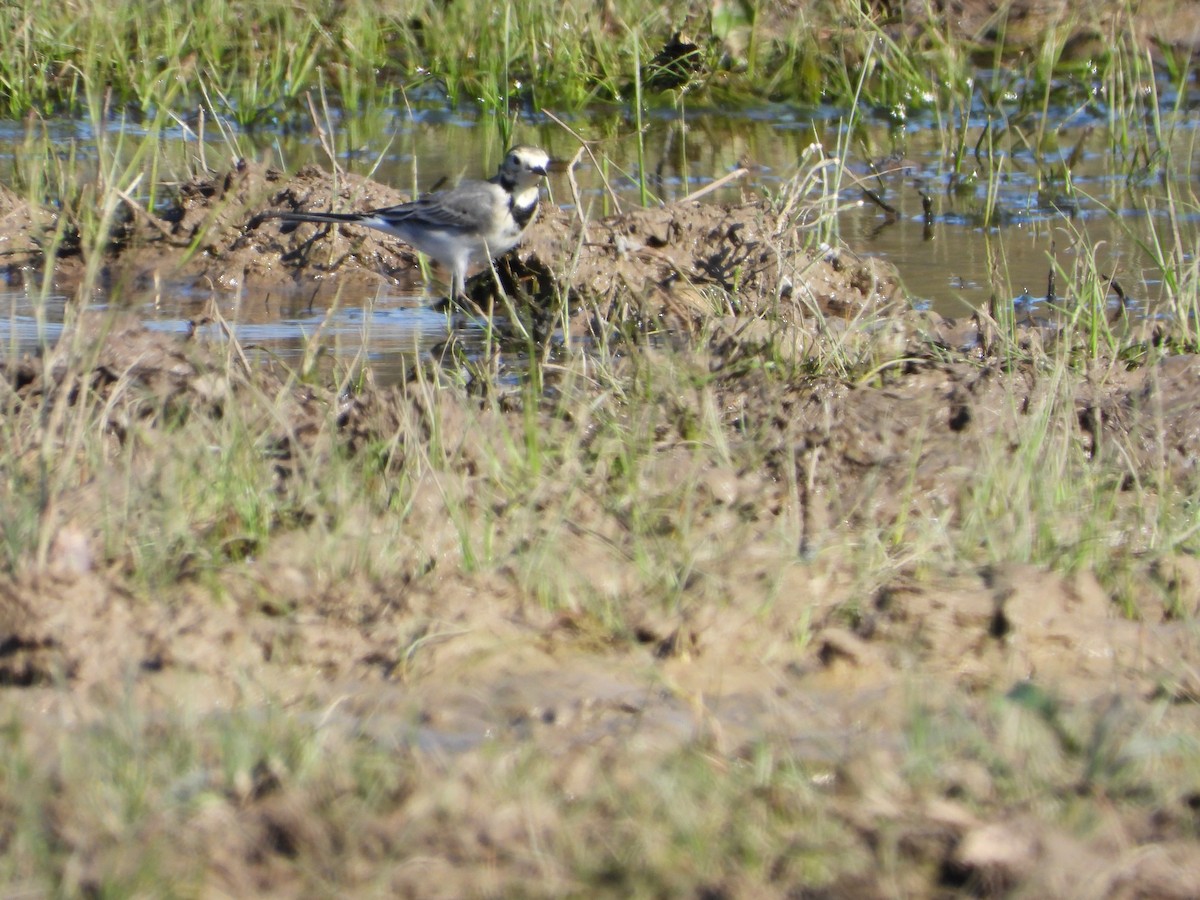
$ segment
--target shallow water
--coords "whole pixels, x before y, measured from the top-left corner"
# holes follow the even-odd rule
[[[1163,311],[1163,278],[1148,252],[1169,225],[1168,186],[1187,202],[1174,216],[1187,230],[1180,242],[1186,262],[1195,253],[1197,213],[1192,174],[1197,171],[1197,98],[1187,98],[1176,112],[1164,111],[1160,132],[1168,137],[1153,158],[1117,148],[1102,110],[1051,109],[1041,124],[1027,122],[1006,130],[978,109],[970,118],[957,175],[952,157],[960,141],[934,117],[852,122],[834,110],[805,110],[769,105],[747,110],[668,110],[651,117],[645,136],[647,169],[655,199],[667,202],[686,196],[744,164],[750,173],[704,198],[714,203],[775,194],[813,157],[816,144],[829,156],[849,145],[847,175],[839,192],[838,234],[853,252],[892,260],[914,302],[953,317],[987,305],[991,298],[1035,312],[1045,298],[1052,261],[1059,267],[1059,299],[1069,291],[1070,273],[1081,254],[1094,254],[1099,270],[1117,279],[1134,311],[1153,316]],[[429,307],[444,286],[417,282],[410,286],[386,286],[370,296],[340,296],[332,309],[302,285],[288,296],[237,296],[166,286],[152,295],[94,298],[92,302],[132,308],[154,327],[185,333],[213,301],[244,343],[294,364],[319,342],[326,357],[339,363],[368,362],[377,378],[391,381],[418,354],[440,345],[454,329],[469,342],[483,340],[479,323],[456,324]],[[412,190],[428,190],[461,177],[485,174],[484,160],[498,160],[504,145],[493,123],[431,103],[408,110],[380,111],[328,122],[343,168]],[[209,122],[203,143],[191,127],[181,126],[164,135],[162,181],[182,180],[197,160],[217,169],[235,154],[251,155],[291,172],[306,164],[330,165],[312,129],[237,135],[232,147]],[[603,170],[585,157],[577,171],[581,203],[593,218],[639,203],[636,127],[626,114],[609,112],[569,123],[589,140]],[[53,295],[45,302],[18,292],[0,295],[0,354],[31,352],[56,336],[67,298]],[[572,157],[580,144],[546,116],[527,116],[518,126],[514,140],[542,145],[559,157]],[[99,141],[115,142],[121,122],[99,138],[82,123],[62,121],[47,126],[59,141],[83,157],[100,156]],[[24,123],[0,122],[0,164],[15,165],[24,139]],[[573,204],[568,182],[561,176],[551,180],[549,200],[563,207]],[[984,134],[993,138],[992,163],[973,148]],[[986,171],[998,169],[990,218]],[[896,210],[894,218],[865,196],[864,187]],[[1069,183],[1062,175],[1073,155]]]

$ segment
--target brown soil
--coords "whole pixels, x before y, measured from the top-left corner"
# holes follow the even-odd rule
[[[419,380],[349,397],[227,364],[222,348],[144,331],[136,322],[88,319],[95,361],[76,379],[66,358],[9,365],[2,403],[13,412],[43,402],[53,409],[76,401],[85,385],[99,397],[112,454],[174,417],[218,420],[232,403],[271,424],[264,449],[263,491],[320,476],[331,456],[390,446],[389,478],[414,478],[398,538],[386,546],[386,565],[355,564],[377,534],[397,535],[396,517],[366,510],[329,533],[317,517],[277,526],[270,540],[206,578],[181,576],[151,603],[130,580],[129,560],[105,550],[105,512],[145,487],[101,467],[44,511],[44,553],[0,579],[0,685],[23,721],[80,730],[130,703],[143,714],[200,718],[281,704],[311,719],[330,748],[368,741],[390,749],[411,774],[352,823],[339,817],[337,778],[306,788],[269,757],[212,788],[221,799],[170,825],[212,895],[297,895],[333,890],[413,896],[564,894],[588,884],[568,864],[562,834],[620,828],[570,818],[607,791],[650,792],[642,773],[697,748],[716,776],[754,764],[761,745],[802,760],[812,776],[807,814],[799,796],[755,796],[794,832],[772,865],[744,866],[733,860],[691,869],[708,880],[658,883],[658,892],[709,896],[894,896],[958,891],[1026,896],[1200,896],[1195,768],[1121,795],[1080,761],[1110,752],[1086,734],[1182,735],[1194,742],[1200,686],[1200,566],[1190,554],[1157,555],[1130,576],[1141,581],[1136,610],[1122,612],[1094,573],[919,557],[866,581],[856,539],[885,523],[946,519],[975,488],[976,462],[1036,409],[1053,401],[1072,405],[1070,440],[1086,464],[1132,477],[1193,485],[1200,450],[1200,359],[1176,355],[1159,365],[1084,371],[1068,391],[1047,376],[1042,344],[1054,336],[1025,332],[1026,355],[1012,363],[995,358],[986,327],[906,310],[894,273],[846,254],[807,249],[797,220],[755,203],[730,208],[679,203],[583,225],[551,209],[504,273],[533,321],[570,285],[571,326],[598,339],[634,326],[689,349],[680,356],[629,337],[631,374],[641,365],[686,366],[694,392],[651,394],[640,498],[660,498],[663,521],[635,526],[611,500],[613,472],[594,466],[529,488],[537,497],[514,507],[488,503],[503,450],[533,417],[548,443],[588,432],[579,412],[550,400],[533,410],[517,396]],[[230,287],[410,277],[408,251],[361,229],[294,229],[253,215],[265,209],[391,204],[402,198],[384,186],[307,169],[290,178],[250,163],[183,188],[177,208],[161,220],[135,215],[126,242],[114,250],[114,278],[152,277],[153,272]],[[911,742],[915,715],[986,742],[998,700],[1040,710],[1028,692],[1047,691],[1068,714],[1044,717],[1052,755],[1068,774],[1045,781],[1067,797],[1077,792],[1091,810],[1088,828],[1049,816],[1035,794],[1013,796],[982,752],[951,753],[951,764],[914,772]],[[669,537],[690,504],[678,599],[673,604],[648,587],[645,572],[629,557],[637,529]],[[69,815],[50,811],[79,888],[87,892],[129,864],[120,845],[73,827]],[[11,271],[37,265],[37,216],[0,194],[0,235],[16,253]],[[856,358],[901,361],[866,379],[804,373],[803,361],[838,341]],[[839,833],[817,878],[794,862],[816,840],[799,825],[806,815]],[[466,559],[455,510],[467,510],[467,529],[496,528],[494,562]],[[497,788],[499,766],[544,765],[537,788],[517,801]],[[725,455],[695,453],[693,425],[717,417]],[[568,562],[530,574],[531,550],[550,534],[552,555]],[[763,371],[768,348],[799,368],[790,379]],[[435,436],[452,451],[441,469],[419,465]],[[173,463],[140,442],[149,482]],[[475,302],[490,303],[490,277],[476,282]],[[554,510],[567,524],[540,521],[530,510]],[[617,401],[600,393],[586,399],[598,410]],[[616,610],[617,626],[604,622],[604,603]]]

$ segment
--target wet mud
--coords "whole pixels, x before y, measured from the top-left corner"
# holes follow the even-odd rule
[[[695,747],[719,770],[752,764],[764,743],[806,765],[819,816],[838,832],[820,876],[790,867],[787,848],[766,868],[715,867],[703,896],[811,896],[881,896],[954,892],[1056,896],[1185,897],[1200,894],[1197,784],[1184,773],[1155,784],[1155,803],[1109,796],[1077,773],[1048,783],[1095,799],[1095,825],[1075,830],[1006,792],[977,751],[918,778],[910,767],[914,715],[985,739],[998,701],[1038,717],[1040,690],[1071,711],[1068,723],[1043,715],[1056,758],[1078,759],[1087,734],[1165,731],[1197,739],[1200,567],[1186,551],[1139,560],[1138,538],[1121,539],[1141,588],[1137,609],[1121,608],[1095,572],[904,554],[865,580],[863,538],[919,518],[959,530],[964,496],[980,489],[978,463],[1045,408],[1066,409],[1075,464],[1112,475],[1115,502],[1142,502],[1137,483],[1194,485],[1200,449],[1200,359],[1179,354],[1142,367],[1083,362],[1056,378],[1046,348],[1061,337],[1045,326],[1027,327],[1010,356],[984,318],[957,321],[908,308],[900,272],[806,240],[803,219],[753,200],[733,207],[684,203],[587,222],[550,208],[497,276],[522,321],[623,348],[611,364],[637,391],[650,420],[629,427],[642,447],[630,498],[613,498],[616,459],[587,415],[622,416],[614,389],[549,375],[542,397],[440,377],[434,363],[401,385],[340,390],[236,359],[230,342],[152,333],[128,317],[83,316],[48,358],[8,361],[0,401],[11,421],[52,430],[55,422],[22,412],[94,403],[106,453],[138,455],[135,469],[99,466],[42,511],[39,554],[0,578],[0,678],[9,708],[55,728],[82,728],[130,702],[145,713],[206,716],[283,701],[332,744],[368,741],[394,749],[417,774],[352,827],[330,812],[331,796],[295,787],[268,762],[217,791],[231,800],[181,824],[183,846],[212,864],[203,877],[218,893],[304,895],[317,883],[391,895],[554,894],[588,889],[564,863],[538,863],[538,841],[568,826],[570,798],[648,789],[635,773]],[[291,176],[245,162],[182,187],[176,205],[160,217],[132,212],[109,260],[112,280],[185,280],[223,290],[410,279],[416,261],[406,246],[371,231],[303,225],[289,230],[256,215],[266,209],[371,208],[406,198],[370,181],[308,169]],[[131,552],[104,530],[107,512],[172,479],[170,431],[227,417],[235,406],[243,420],[264,422],[259,459],[262,492],[320,483],[334,458],[373,461],[404,499],[393,512],[349,511],[333,531],[319,506],[271,526],[269,540],[231,533],[227,566],[179,563],[178,576],[150,603],[133,580]],[[578,447],[519,504],[491,487],[530,427],[549,445]],[[0,212],[10,279],[39,270],[41,238],[55,223],[4,192]],[[525,752],[544,760],[543,797],[519,816],[488,792],[494,759]],[[648,536],[679,557],[671,603],[653,589],[635,553]],[[504,302],[489,271],[472,282],[472,301],[484,310]],[[495,533],[488,564],[469,557],[463,534]],[[118,850],[99,844],[78,865],[110,872]],[[721,453],[696,453],[698,422],[727,442]],[[16,458],[10,478],[37,478],[37,455]],[[638,380],[657,365],[684,377]],[[806,360],[853,359],[850,368]]]

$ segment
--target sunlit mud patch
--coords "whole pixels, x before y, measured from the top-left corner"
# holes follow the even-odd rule
[[[140,291],[160,281],[192,284],[222,291],[283,287],[304,278],[317,286],[337,274],[341,283],[358,281],[366,291],[384,281],[413,281],[417,256],[409,247],[366,229],[281,228],[278,222],[259,218],[267,210],[323,209],[356,210],[406,201],[405,194],[352,173],[331,174],[311,165],[290,177],[259,163],[241,160],[224,171],[199,175],[180,185],[165,206],[149,210],[128,197],[116,216],[117,225],[104,243],[100,285]],[[6,189],[0,188],[0,247],[6,247],[2,268],[11,282],[30,278],[53,262],[55,283],[69,293],[82,276],[77,235],[69,230],[55,239],[56,214],[33,206]]]
[[[572,309],[597,323],[633,322],[645,330],[697,331],[709,320],[730,316],[746,319],[769,315],[797,327],[807,318],[831,316],[850,319],[879,313],[901,303],[897,276],[886,264],[814,246],[804,227],[763,202],[729,206],[682,202],[657,208],[641,209],[591,222],[580,222],[565,210],[549,209],[516,252],[515,281],[509,284],[539,307],[565,296]]]
[[[336,273],[375,282],[412,274],[416,254],[403,244],[365,228],[286,227],[278,221],[259,217],[268,210],[331,209],[351,211],[395,204],[408,199],[404,194],[363,177],[345,173],[332,174],[311,165],[292,176],[243,160],[216,178],[196,178],[181,187],[176,201],[163,215],[164,233],[162,242],[148,241],[143,255],[158,249],[163,257],[133,258],[134,267],[171,265],[171,246],[180,241],[195,250],[176,262],[179,276],[208,281],[221,288],[266,287],[303,278],[319,282]]]

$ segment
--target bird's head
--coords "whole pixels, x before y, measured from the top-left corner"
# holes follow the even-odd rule
[[[516,146],[509,150],[500,166],[499,175],[500,180],[519,189],[537,184],[550,170],[552,162],[548,153],[540,148],[529,146]]]

